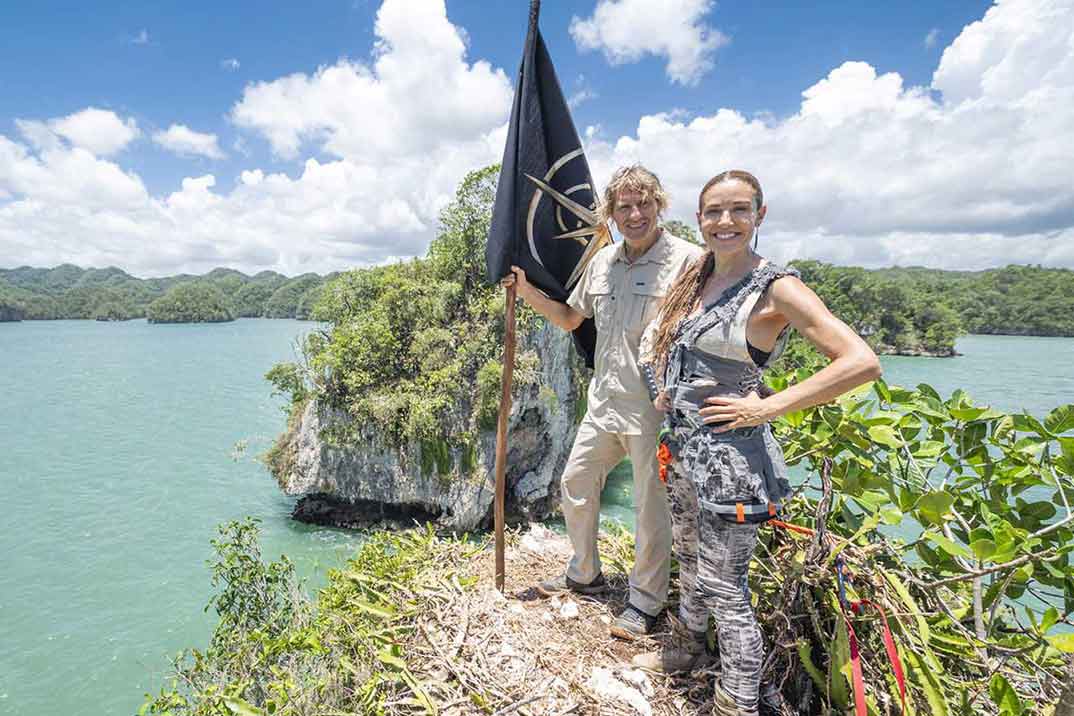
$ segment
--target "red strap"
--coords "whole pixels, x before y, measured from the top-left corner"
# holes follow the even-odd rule
[[[902,705],[902,712],[906,714],[906,691],[905,678],[901,662],[885,612],[879,604],[863,599],[861,603],[871,606],[879,611],[884,624],[883,639],[896,682],[899,688]]]
[[[867,716],[867,711],[861,662],[856,635],[848,616],[844,610],[843,615],[848,633],[852,674],[852,682],[856,716]]]

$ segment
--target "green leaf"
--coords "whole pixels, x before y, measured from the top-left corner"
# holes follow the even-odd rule
[[[359,609],[366,612],[385,619],[389,619],[395,616],[394,610],[388,606],[379,606],[360,599],[354,599],[350,602]]]
[[[1045,639],[1055,648],[1066,653],[1074,653],[1074,633],[1064,633],[1056,635],[1048,636]]]
[[[1052,410],[1047,416],[1044,421],[1044,426],[1053,434],[1058,435],[1069,431],[1074,430],[1074,404],[1066,404]]]
[[[912,449],[913,456],[920,458],[933,458],[939,456],[947,447],[945,443],[939,441],[927,440],[922,442]]]
[[[995,554],[997,550],[995,542],[990,539],[979,539],[971,542],[970,547],[976,557],[981,560],[988,560]]]
[[[903,512],[896,507],[888,507],[880,510],[880,516],[884,523],[892,526],[901,524],[903,517]]]
[[[223,700],[228,709],[234,714],[241,716],[264,716],[266,712],[237,697],[229,697],[225,696]]]
[[[993,432],[993,439],[1000,441],[1007,437],[1014,429],[1014,421],[1012,417],[1008,415],[1000,419],[995,425]]]
[[[940,546],[946,553],[956,556],[967,558],[971,556],[971,552],[965,547],[949,539],[944,535],[931,531],[925,531],[924,537]]]
[[[1043,437],[1049,438],[1054,437],[1050,431],[1038,420],[1033,416],[1025,414],[1016,414],[1012,416],[1015,429],[1021,432],[1034,432]]]
[[[885,425],[875,425],[868,428],[867,432],[871,440],[875,442],[890,448],[898,448],[902,446],[903,442],[901,438],[892,427]]]
[[[841,709],[849,708],[851,698],[848,684],[843,669],[849,665],[850,658],[848,633],[844,619],[837,619],[835,638],[831,645],[829,656],[828,676],[827,680],[829,697],[833,705]]]
[[[1024,712],[1024,707],[1015,690],[1001,674],[997,673],[992,676],[989,686],[989,694],[992,700],[999,709],[1001,716],[1021,716]]]
[[[873,388],[879,398],[886,403],[891,403],[891,395],[886,382],[882,379],[878,378],[873,383]]]
[[[925,660],[933,671],[937,673],[943,673],[943,668],[933,653],[929,644],[932,638],[932,632],[927,620],[921,611],[905,584],[894,574],[886,570],[880,569],[881,573],[898,595],[907,609],[914,618],[918,629],[914,634],[921,643],[925,656]]]
[[[979,419],[988,413],[990,409],[983,407],[954,407],[950,409],[951,415],[957,419],[964,422],[970,422]]]
[[[929,713],[933,716],[947,716],[950,712],[945,696],[932,670],[925,666],[919,656],[911,650],[905,650],[905,655],[911,678],[924,692],[930,708]]]
[[[1058,622],[1059,618],[1058,610],[1054,607],[1049,607],[1045,612],[1039,626],[1039,631],[1041,634],[1045,634]]]
[[[401,658],[393,654],[388,650],[384,650],[377,654],[377,659],[384,664],[395,668],[401,671],[407,671],[407,663]]]
[[[916,386],[917,391],[930,398],[937,401],[941,401],[942,400],[939,394],[931,385],[925,383],[921,383]]]
[[[925,520],[934,524],[940,524],[954,503],[954,498],[948,491],[932,491],[921,496],[914,507]]]
[[[797,652],[801,663],[814,682],[818,689],[824,691],[826,688],[824,676],[813,662],[811,656],[809,643],[804,640],[799,640],[797,644]]]

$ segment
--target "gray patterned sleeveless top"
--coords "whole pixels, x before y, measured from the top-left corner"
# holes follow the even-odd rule
[[[786,275],[798,275],[797,271],[766,262],[758,266],[701,311],[681,321],[667,363],[664,383],[669,393],[672,408],[667,417],[676,444],[677,471],[695,481],[702,506],[721,514],[742,514],[742,502],[760,517],[769,516],[790,491],[782,451],[767,424],[723,433],[713,433],[714,426],[704,424],[698,412],[708,397],[715,395],[743,396],[760,388],[763,368],[778,358],[785,347],[788,331],[784,329],[763,365],[757,365],[750,354],[746,331],[749,315],[772,282]]]

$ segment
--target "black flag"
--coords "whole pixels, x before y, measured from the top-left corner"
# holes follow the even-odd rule
[[[510,273],[510,265],[516,265],[526,271],[528,280],[553,299],[564,302],[594,252],[612,241],[606,227],[597,222],[594,183],[550,58],[538,28],[539,0],[531,1],[529,25],[509,127],[486,251],[487,279],[494,283]],[[596,333],[591,319],[574,332],[575,345],[592,368]]]

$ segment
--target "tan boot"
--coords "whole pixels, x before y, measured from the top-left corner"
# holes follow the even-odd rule
[[[693,632],[686,628],[679,620],[671,618],[671,635],[667,644],[660,651],[644,653],[633,657],[632,664],[637,667],[651,672],[662,673],[675,673],[689,671],[710,661],[705,649],[706,641],[704,632]]]

